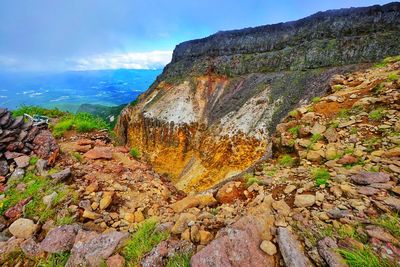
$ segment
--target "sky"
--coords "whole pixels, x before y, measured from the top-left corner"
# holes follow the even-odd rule
[[[205,37],[221,30],[230,30],[296,20],[320,11],[340,8],[365,6],[388,3],[392,1],[365,0],[254,0],[140,0],[0,0],[0,70],[13,71],[48,71],[110,69],[126,68],[141,69],[161,68],[170,61],[174,47],[180,42]]]

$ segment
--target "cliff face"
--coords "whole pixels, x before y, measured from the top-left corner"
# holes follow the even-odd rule
[[[146,153],[158,172],[168,174],[180,189],[188,190],[203,190],[230,176],[238,173],[265,155],[269,137],[281,119],[293,108],[329,90],[329,80],[333,75],[366,67],[370,63],[388,56],[400,54],[400,3],[393,3],[388,5],[321,12],[298,21],[218,33],[205,38],[179,44],[174,51],[172,61],[134,107],[128,106],[122,112],[116,127],[116,131],[121,140],[133,147],[137,147]]]

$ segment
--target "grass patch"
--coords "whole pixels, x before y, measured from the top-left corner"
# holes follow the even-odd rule
[[[49,254],[49,255],[46,260],[44,260],[40,261],[38,266],[41,267],[56,267],[65,266],[67,262],[70,255],[70,253],[68,252],[63,252],[59,253]]]
[[[71,224],[75,222],[75,218],[73,216],[69,215],[64,215],[64,216],[57,218],[56,223],[57,226],[67,225]]]
[[[152,219],[148,219],[141,224],[138,229],[131,237],[127,244],[122,251],[122,254],[127,261],[128,266],[138,266],[140,261],[144,255],[152,250],[152,248],[159,244],[162,241],[169,237],[169,233],[165,232],[156,232],[154,231],[157,225],[156,221]]]
[[[310,139],[310,141],[314,144],[320,140],[322,139],[322,135],[320,134],[313,134]]]
[[[344,119],[348,119],[350,115],[349,112],[349,110],[347,109],[340,109],[338,116],[340,118]]]
[[[69,130],[74,129],[79,132],[89,132],[95,130],[110,129],[110,125],[107,122],[100,118],[88,113],[78,113],[76,114],[70,114],[64,117],[57,123],[52,127],[54,136],[59,137],[63,136],[65,132]]]
[[[380,62],[374,65],[375,68],[381,68],[386,66],[390,63],[394,63],[398,61],[400,61],[400,55],[398,56],[396,56],[388,57],[384,59]]]
[[[190,267],[190,261],[192,254],[190,253],[178,253],[173,256],[174,257],[169,258],[168,263],[167,261],[166,267]]]
[[[376,266],[385,267],[393,267],[397,266],[396,264],[380,258],[375,254],[371,248],[367,247],[364,247],[366,248],[359,250],[360,249],[354,250],[339,249],[338,251],[343,257],[349,266],[350,267],[378,267]]]
[[[368,118],[375,121],[379,121],[383,118],[384,114],[384,109],[382,108],[378,108],[370,112],[368,117],[370,117]]]
[[[35,115],[46,116],[52,118],[57,118],[62,117],[70,113],[62,111],[56,108],[52,109],[49,109],[43,108],[36,106],[31,106],[21,105],[19,108],[12,111],[13,116],[17,117],[18,116],[22,116],[25,114],[27,114],[31,116]]]
[[[313,103],[317,103],[321,101],[321,98],[319,97],[313,97],[312,100]]]
[[[35,165],[39,159],[39,158],[35,156],[32,156],[31,158],[30,156],[29,165]]]
[[[137,159],[141,158],[140,157],[140,153],[138,149],[136,148],[131,148],[129,153],[130,153],[131,156]]]
[[[386,229],[394,236],[397,238],[400,238],[400,219],[398,214],[396,213],[392,213],[394,214],[385,214],[381,215],[378,219],[373,220],[373,223]]]
[[[316,185],[318,186],[322,185],[326,185],[331,177],[328,171],[324,168],[316,168],[311,171],[312,175],[315,180]]]
[[[247,173],[243,175],[243,177],[245,181],[247,187],[249,187],[254,184],[256,183],[257,184],[261,184],[261,182],[258,178],[251,174]]]
[[[298,115],[298,111],[297,110],[293,110],[289,112],[289,116],[296,118]]]
[[[342,89],[343,89],[344,86],[339,84],[335,85],[332,86],[333,91],[338,91]]]
[[[390,73],[392,74],[389,74],[387,79],[390,81],[395,81],[399,80],[399,76],[395,73]]]
[[[75,161],[82,162],[82,156],[79,152],[73,151],[75,152],[71,152],[71,155],[77,160]]]
[[[300,130],[301,126],[300,125],[296,125],[298,126],[293,127],[288,130],[289,134],[290,132],[294,138],[297,138],[299,135]]]
[[[292,156],[285,154],[287,155],[283,155],[279,160],[279,164],[283,166],[288,166],[286,167],[292,166],[294,165],[294,161],[295,161]]]

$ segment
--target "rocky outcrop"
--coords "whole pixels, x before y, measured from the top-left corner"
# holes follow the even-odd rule
[[[158,172],[168,174],[181,190],[203,190],[230,176],[237,174],[252,165],[264,155],[269,142],[269,137],[281,119],[293,108],[329,90],[329,81],[334,74],[365,68],[370,63],[387,56],[400,54],[400,3],[386,5],[321,12],[298,21],[233,31],[220,32],[205,38],[179,44],[174,51],[172,61],[145,94],[141,96],[137,105],[126,107],[122,112],[115,130],[122,142],[143,151]]]

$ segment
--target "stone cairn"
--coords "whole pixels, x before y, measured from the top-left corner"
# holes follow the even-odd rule
[[[11,113],[5,108],[0,108],[0,175],[3,181],[15,168],[24,167],[20,165],[24,165],[29,164],[29,155],[35,154],[40,158],[48,160],[49,162],[54,161],[58,153],[58,146],[54,138],[49,130],[47,124],[36,124],[30,120],[25,120],[23,116],[21,116],[14,118]]]

